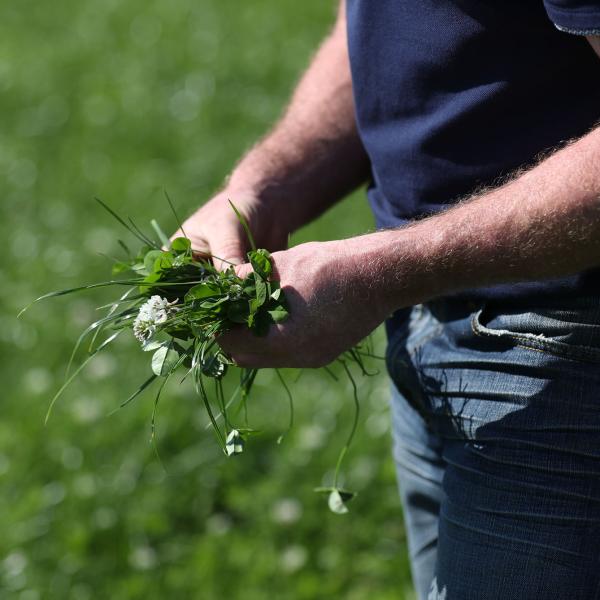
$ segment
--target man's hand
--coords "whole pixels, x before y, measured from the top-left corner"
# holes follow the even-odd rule
[[[250,246],[247,236],[229,201],[231,201],[248,222],[254,238],[259,247],[274,251],[284,249],[287,244],[287,232],[279,226],[273,214],[264,203],[250,193],[231,190],[225,190],[217,195],[199,209],[183,223],[183,230],[191,241],[193,250],[201,255],[214,257],[214,263],[217,268],[224,269],[230,263],[239,264],[246,261],[246,254]],[[179,231],[173,237],[179,237],[183,233]]]
[[[340,0],[338,15],[334,26],[322,44],[295,90],[288,108],[270,133],[247,153],[233,170],[225,190],[219,193],[185,222],[183,227],[195,250],[236,263],[244,262],[249,241],[228,202],[229,198],[247,219],[258,247],[276,251],[285,248],[288,234],[315,218],[367,179],[369,175],[369,161],[357,132],[346,36],[345,2]],[[216,259],[215,264],[220,268],[224,265]]]
[[[503,283],[548,279],[576,273],[600,266],[600,127],[555,153],[530,170],[501,187],[454,206],[446,211],[397,230],[386,230],[343,241],[305,244],[274,255],[276,271],[290,303],[290,318],[261,339],[246,332],[233,331],[219,341],[240,365],[252,367],[322,366],[358,342],[394,310],[454,292]],[[238,266],[241,276],[248,274],[249,266]]]
[[[381,299],[371,297],[370,282],[363,279],[361,266],[357,264],[353,244],[356,239],[331,242],[302,244],[286,251],[273,253],[274,272],[273,279],[279,280],[289,303],[290,315],[287,321],[272,327],[266,337],[260,338],[245,330],[234,330],[219,338],[219,344],[240,366],[253,368],[270,367],[318,367],[328,364],[343,352],[359,342],[387,317],[391,308],[384,305]],[[244,264],[236,268],[238,274],[244,278],[251,270],[250,265]]]

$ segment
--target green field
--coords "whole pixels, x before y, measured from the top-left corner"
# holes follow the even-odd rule
[[[149,375],[149,364],[131,336],[97,358],[61,399],[47,427],[42,424],[49,400],[63,379],[68,356],[81,329],[98,314],[94,308],[113,297],[102,292],[57,299],[36,306],[19,321],[14,317],[22,306],[41,293],[106,278],[122,232],[92,200],[97,195],[146,226],[153,216],[168,230],[175,228],[161,191],[166,188],[184,215],[211,196],[237,159],[279,114],[294,84],[332,20],[334,1],[136,0],[24,0],[0,4],[0,181],[2,185],[2,233],[4,257],[0,275],[0,354],[2,362],[2,416],[0,424],[0,599],[223,599],[412,598],[405,537],[390,454],[386,377],[360,378],[362,409],[359,431],[344,470],[346,485],[359,491],[348,516],[332,515],[312,487],[331,481],[332,469],[353,417],[349,383],[308,371],[293,386],[296,403],[296,427],[279,447],[275,440],[288,421],[287,400],[270,371],[259,374],[250,413],[253,426],[264,429],[241,456],[230,460],[221,455],[199,401],[187,384],[169,386],[160,405],[157,443],[164,470],[150,445],[151,393],[110,417],[109,413]],[[357,193],[294,237],[292,242],[348,236],[373,227],[363,193]],[[380,332],[375,338],[380,351],[384,341]]]

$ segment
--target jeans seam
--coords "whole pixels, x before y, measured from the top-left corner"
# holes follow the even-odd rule
[[[600,362],[600,349],[583,346],[570,345],[563,342],[559,342],[550,340],[534,339],[529,339],[523,334],[515,333],[508,330],[501,330],[495,331],[482,325],[479,318],[484,309],[481,309],[472,315],[471,322],[471,328],[474,334],[481,338],[492,339],[494,338],[508,340],[512,342],[518,347],[577,362],[587,362],[596,363]]]

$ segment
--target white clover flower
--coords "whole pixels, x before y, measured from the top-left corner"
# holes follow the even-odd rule
[[[138,314],[133,324],[133,331],[135,336],[140,342],[144,343],[153,336],[156,331],[158,326],[165,323],[168,319],[177,309],[173,306],[176,302],[176,300],[170,303],[167,299],[154,295],[140,307]]]

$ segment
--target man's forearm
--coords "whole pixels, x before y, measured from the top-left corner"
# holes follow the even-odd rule
[[[442,213],[398,230],[383,231],[365,236],[355,245],[357,264],[373,287],[373,297],[379,297],[387,308],[397,308],[456,291],[503,283],[546,279],[577,272],[600,264],[600,127],[579,140],[570,144],[500,188],[481,194]]]
[[[351,80],[346,37],[344,6],[342,1],[338,18],[331,33],[323,43],[297,87],[285,114],[270,134],[254,147],[238,165],[229,179],[228,188],[241,193],[252,193],[271,205],[290,232],[316,216],[365,180],[368,174],[368,161],[356,130]]]

